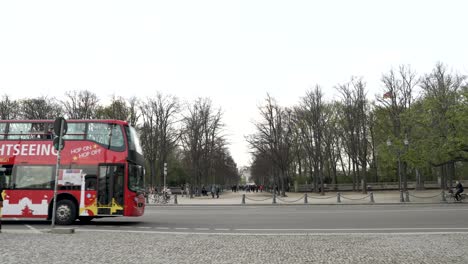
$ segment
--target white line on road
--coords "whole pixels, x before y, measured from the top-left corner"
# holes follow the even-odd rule
[[[153,227],[148,227],[144,226],[142,227],[138,227],[136,228],[145,229],[149,229]]]
[[[156,227],[156,229],[158,229],[167,230],[171,228],[167,227]]]
[[[198,235],[217,235],[240,236],[341,236],[364,235],[368,235],[372,236],[379,235],[386,235],[384,236],[393,235],[440,235],[453,234],[468,235],[468,231],[464,232],[455,231],[437,232],[399,232],[387,233],[383,232],[363,233],[346,232],[334,233],[332,232],[326,233],[315,232],[307,233],[255,233],[251,232],[247,233],[215,232],[216,233],[196,232],[180,232],[158,231],[149,231],[127,230],[110,230],[88,229],[77,229],[76,232],[110,232],[119,233],[123,232],[128,233],[138,233],[157,234]]]
[[[40,233],[42,232],[37,229],[29,225],[26,224],[24,225],[35,233]]]
[[[303,231],[308,232],[331,231],[346,231],[350,232],[367,231],[399,231],[422,230],[442,230],[446,231],[459,230],[467,230],[468,232],[468,228],[462,227],[464,228],[443,228],[430,227],[426,228],[348,228],[342,229],[338,228],[326,229],[233,229],[236,231]]]

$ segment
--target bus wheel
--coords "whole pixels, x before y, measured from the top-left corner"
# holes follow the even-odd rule
[[[57,202],[56,209],[56,214],[55,223],[59,225],[67,225],[71,224],[75,221],[76,217],[76,207],[75,205],[72,201],[64,199],[66,200],[61,200]]]

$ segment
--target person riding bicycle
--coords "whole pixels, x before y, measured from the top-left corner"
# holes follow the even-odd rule
[[[455,189],[456,189],[455,196],[456,200],[459,201],[461,200],[461,195],[459,194],[463,193],[464,190],[462,185],[461,182],[457,181],[456,180],[456,184]]]

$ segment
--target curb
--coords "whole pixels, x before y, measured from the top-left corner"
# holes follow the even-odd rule
[[[446,204],[448,205],[453,204],[457,204],[461,205],[466,204],[468,207],[468,203],[455,203],[441,202],[437,203],[433,202],[408,202],[402,203],[398,202],[384,203],[379,203],[375,202],[375,203],[368,202],[366,203],[323,203],[319,204],[311,203],[303,204],[305,203],[298,203],[294,204],[286,203],[278,203],[274,204],[270,203],[260,204],[252,203],[240,204],[242,203],[230,204],[180,204],[182,203],[174,204],[147,204],[144,206],[155,207],[160,207],[193,206],[333,206],[331,205],[340,206],[366,205],[374,206],[377,205],[437,205]]]

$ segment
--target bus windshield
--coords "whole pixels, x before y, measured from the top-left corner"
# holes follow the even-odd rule
[[[128,134],[127,132],[128,138],[129,149],[132,150],[136,151],[139,154],[143,155],[143,153],[139,138],[139,136],[136,130],[132,127],[127,127],[128,129]]]
[[[135,192],[144,190],[144,169],[142,165],[129,164],[129,168],[128,179],[129,182],[128,187],[130,190]]]

